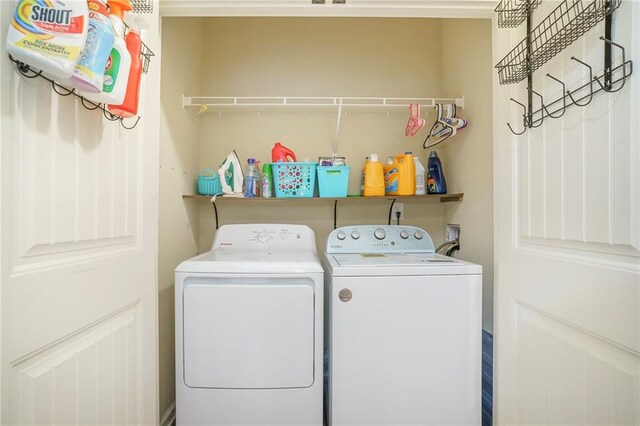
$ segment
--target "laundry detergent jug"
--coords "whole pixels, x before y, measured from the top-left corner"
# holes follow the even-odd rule
[[[441,162],[436,151],[432,150],[429,155],[427,171],[427,193],[432,194],[446,194],[447,192],[446,182]]]
[[[367,197],[370,196],[385,196],[385,190],[383,166],[379,161],[377,154],[371,154],[368,161],[365,165],[365,171],[363,195]]]
[[[398,195],[398,173],[397,164],[393,156],[388,156],[387,163],[383,166],[385,189],[385,195]]]
[[[395,156],[398,172],[398,188],[397,195],[415,195],[415,166],[412,152],[406,152],[403,154]]]
[[[288,148],[284,146],[279,142],[276,142],[272,150],[272,162],[296,162],[296,157],[293,151]]]

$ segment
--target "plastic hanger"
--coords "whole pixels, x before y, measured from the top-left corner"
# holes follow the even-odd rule
[[[405,136],[413,136],[419,132],[423,128],[425,124],[425,119],[420,116],[420,104],[410,104],[409,106],[410,116],[405,129]]]

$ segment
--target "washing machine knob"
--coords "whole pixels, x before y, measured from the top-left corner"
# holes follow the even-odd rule
[[[423,238],[424,236],[423,232],[417,231],[414,233],[414,237],[419,240]]]
[[[342,231],[339,231],[336,236],[340,240],[344,240],[346,238],[346,234]]]
[[[409,237],[409,233],[405,230],[401,230],[400,235],[401,238],[404,239],[408,239]]]
[[[374,236],[379,240],[383,240],[386,236],[386,232],[385,230],[381,228],[377,228],[374,232]]]
[[[269,233],[266,231],[262,231],[257,234],[257,240],[260,242],[267,242],[269,239]]]
[[[356,240],[360,238],[360,234],[359,232],[354,230],[351,234],[351,237]]]

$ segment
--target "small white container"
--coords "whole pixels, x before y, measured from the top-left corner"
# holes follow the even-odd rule
[[[425,176],[426,171],[424,167],[420,162],[418,156],[414,156],[415,174],[415,195],[426,195]]]

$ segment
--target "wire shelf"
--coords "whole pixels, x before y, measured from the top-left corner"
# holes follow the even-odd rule
[[[516,28],[526,19],[527,15],[537,8],[540,4],[542,0],[502,0],[495,9],[498,14],[498,28]]]
[[[148,70],[151,59],[155,55],[147,45],[141,40],[141,44],[142,46],[140,54],[142,61],[142,72],[146,74],[148,73]],[[125,27],[128,32],[129,30],[129,26],[125,23]]]
[[[612,12],[621,5],[621,0],[595,0],[584,8],[582,0],[565,0],[530,33],[530,44],[524,39],[494,67],[498,69],[500,84],[510,84],[517,83],[525,79],[529,72],[533,72],[596,25]]]
[[[132,12],[139,14],[149,14],[153,13],[153,0],[131,0]]]
[[[152,57],[156,55],[149,49],[147,45],[142,42],[142,48],[141,52],[142,60],[142,70],[144,74],[148,73],[148,69]]]

